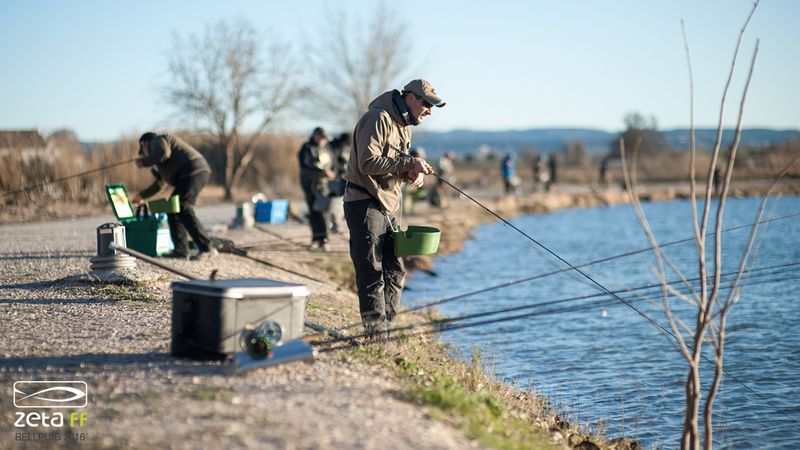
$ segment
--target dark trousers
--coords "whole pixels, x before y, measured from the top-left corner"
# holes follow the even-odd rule
[[[325,215],[327,213],[314,210],[314,204],[316,196],[321,195],[312,189],[304,187],[305,198],[308,206],[309,215],[308,215],[312,233],[312,240],[315,242],[325,242],[327,239],[327,235],[328,231],[327,222]]]
[[[365,324],[386,321],[390,322],[394,319],[399,307],[405,271],[402,259],[395,256],[392,229],[375,199],[344,202],[344,214],[350,233],[350,256],[354,265],[361,317]],[[392,218],[392,225],[397,226],[396,220]]]
[[[205,230],[195,214],[194,205],[200,192],[209,180],[210,172],[204,171],[199,173],[183,177],[178,180],[171,195],[180,195],[180,212],[175,214],[168,214],[168,219],[171,235],[176,253],[189,253],[187,231],[200,251],[208,251],[210,247],[210,240]]]

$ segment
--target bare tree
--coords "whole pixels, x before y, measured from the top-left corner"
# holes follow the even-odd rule
[[[651,155],[661,150],[668,149],[669,145],[664,135],[658,129],[655,117],[651,117],[649,121],[643,116],[636,112],[627,114],[624,118],[626,130],[621,134],[621,138],[626,146],[629,148],[637,147],[641,154]],[[611,142],[609,156],[613,158],[618,158],[620,154],[620,147],[616,139]]]
[[[230,200],[245,171],[252,161],[258,142],[271,124],[293,106],[303,90],[292,76],[295,68],[286,45],[275,43],[265,50],[262,44],[262,39],[250,23],[240,20],[222,21],[207,26],[202,36],[192,35],[185,39],[176,35],[169,63],[170,82],[165,88],[170,103],[178,109],[180,115],[193,120],[198,129],[211,138],[214,145],[224,153],[225,169],[224,178],[225,198]]]
[[[741,134],[745,101],[751,80],[759,45],[757,40],[741,99],[734,139],[725,162],[724,179],[716,207],[712,203],[714,171],[717,167],[722,139],[724,106],[744,32],[758,5],[756,0],[740,32],[721,102],[716,140],[709,166],[701,218],[698,211],[695,172],[696,147],[695,142],[692,70],[688,43],[684,34],[690,78],[691,107],[690,112],[690,179],[692,218],[697,250],[697,269],[699,273],[699,291],[694,288],[660,248],[639,202],[636,172],[638,149],[634,149],[630,172],[625,161],[625,140],[620,138],[619,147],[623,161],[622,168],[637,218],[650,242],[655,257],[657,274],[660,281],[663,307],[677,347],[686,361],[689,369],[685,386],[686,407],[681,445],[683,449],[700,449],[701,441],[705,449],[713,448],[713,407],[723,375],[726,319],[731,307],[739,300],[747,273],[754,262],[753,249],[766,202],[778,180],[798,161],[798,157],[778,175],[761,202],[746,246],[740,258],[737,274],[730,283],[728,294],[722,296],[722,223]],[[703,403],[703,435],[701,440],[698,423],[701,404],[700,365],[704,357],[700,350],[707,341],[714,351],[714,374]],[[670,303],[671,298],[681,299],[694,307],[694,317],[680,318]],[[714,211],[715,215],[713,238],[713,266],[709,269],[706,250],[710,214]],[[667,283],[666,270],[674,271],[682,280],[689,293],[685,294]]]
[[[407,74],[410,57],[413,50],[409,44],[413,42],[408,33],[408,24],[403,21],[381,1],[366,25],[346,16],[343,10],[327,12],[321,25],[316,32],[316,41],[309,43],[311,57],[309,59],[314,80],[314,95],[311,99],[313,110],[324,119],[332,120],[341,126],[352,127],[367,108],[370,101],[402,80]]]

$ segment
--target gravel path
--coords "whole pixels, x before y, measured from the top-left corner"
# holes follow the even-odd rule
[[[226,376],[222,363],[181,360],[169,355],[171,296],[170,283],[179,277],[139,262],[135,274],[138,283],[108,284],[89,280],[89,260],[96,252],[95,227],[114,220],[111,216],[0,226],[0,448],[68,448],[68,442],[16,441],[17,433],[62,431],[68,428],[14,428],[17,411],[12,402],[12,385],[18,380],[84,380],[89,388],[88,421],[84,427],[71,429],[86,436],[80,448],[185,448],[376,449],[380,448],[457,449],[476,447],[461,431],[427,417],[427,410],[399,399],[396,379],[380,367],[365,364],[336,352],[319,355],[314,364],[296,363],[251,371],[241,376]],[[235,212],[232,204],[199,208],[200,219],[219,236],[244,245],[262,245],[256,255],[282,267],[321,279],[329,266],[347,262],[345,237],[336,236],[331,254],[310,253],[301,248],[310,238],[305,224],[268,225],[265,231],[223,231],[221,226],[231,221]],[[308,318],[343,323],[357,318],[355,296],[330,282],[318,283],[267,265],[229,254],[222,254],[210,262],[168,261],[176,267],[203,276],[218,268],[221,278],[261,277],[307,284],[312,293],[308,298]],[[294,242],[278,239],[275,233]]]

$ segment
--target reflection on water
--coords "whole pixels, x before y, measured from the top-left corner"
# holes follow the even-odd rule
[[[444,333],[443,339],[465,350],[478,343],[492,359],[497,377],[534,388],[558,403],[575,423],[596,425],[607,421],[608,436],[626,435],[640,440],[649,447],[677,448],[683,420],[683,386],[687,373],[686,362],[659,330],[621,302],[605,295],[548,307],[573,310],[541,315],[524,319]],[[752,273],[740,302],[733,307],[728,320],[725,362],[727,371],[766,399],[760,398],[730,377],[725,376],[715,408],[715,439],[717,448],[800,448],[800,393],[800,312],[796,295],[800,266],[795,265]],[[404,295],[404,305],[411,306],[562,268],[529,241],[501,223],[479,227],[461,253],[435,259],[436,279],[417,273],[408,283],[413,289]],[[513,223],[568,261],[578,264],[647,247],[648,243],[628,205],[575,210],[516,218]],[[450,316],[596,294],[598,288],[581,276],[571,271],[440,305],[439,310]],[[584,271],[613,292],[657,283],[651,251],[585,267]],[[758,247],[755,268],[800,263],[800,218],[795,217],[766,224]],[[686,200],[643,205],[659,242],[664,243],[693,236],[690,207]],[[735,271],[748,237],[749,228],[725,233],[722,272]],[[620,294],[660,323],[666,325],[658,288]],[[663,249],[687,279],[697,277],[695,243],[689,242]],[[726,228],[754,221],[758,199],[731,199],[723,221]],[[774,217],[800,211],[800,196],[771,201],[767,213]],[[673,298],[672,305],[686,318],[691,311],[687,304]],[[702,376],[706,383],[711,379],[711,364],[704,364]],[[668,273],[668,280],[680,280],[674,273]]]

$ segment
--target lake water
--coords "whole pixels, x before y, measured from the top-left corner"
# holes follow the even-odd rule
[[[479,345],[497,377],[548,396],[573,423],[602,428],[610,438],[625,435],[639,440],[649,448],[679,448],[684,406],[683,387],[687,372],[686,362],[663,333],[636,312],[610,296],[601,296],[504,314],[511,315],[537,311],[542,315],[443,333],[442,338],[469,356],[471,346]],[[748,387],[725,375],[715,408],[715,447],[720,448],[800,448],[800,304],[799,285],[800,264],[800,217],[796,216],[762,225],[754,269],[769,267],[774,269],[752,272],[739,302],[731,310],[728,320],[725,359],[725,370]],[[564,266],[507,225],[494,223],[478,227],[460,253],[437,258],[433,266],[438,278],[418,273],[409,281],[403,302],[409,307],[556,270]],[[574,265],[649,247],[648,242],[628,204],[604,208],[577,209],[517,218],[510,222]],[[598,288],[577,273],[570,271],[443,304],[438,309],[450,317],[599,293]],[[657,289],[638,289],[657,282],[652,251],[588,266],[582,270],[612,291],[634,288],[638,290],[619,294],[665,327],[666,319]],[[682,200],[643,205],[657,239],[661,244],[693,236],[690,203]],[[760,199],[730,199],[724,218],[725,229],[753,222]],[[724,233],[723,274],[736,270],[749,233],[749,228]],[[695,244],[691,241],[666,247],[664,251],[689,279],[697,277]],[[800,211],[800,197],[771,198],[764,216],[778,217]],[[683,319],[693,326],[689,307],[674,298],[670,299]],[[712,364],[703,361],[702,380],[710,382]],[[679,279],[673,272],[667,272],[668,281]],[[713,249],[713,238],[706,244]]]

